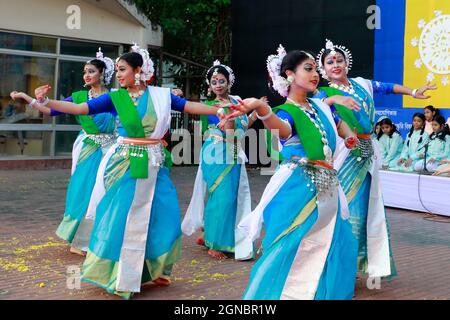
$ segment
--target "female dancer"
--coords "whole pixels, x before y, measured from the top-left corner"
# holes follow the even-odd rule
[[[379,141],[381,155],[382,161],[382,169],[388,169],[394,167],[399,159],[402,151],[403,145],[403,140],[399,132],[396,127],[388,117],[380,122],[381,130],[377,136],[377,140]]]
[[[141,289],[141,283],[152,282],[162,285],[169,285],[171,271],[181,252],[181,233],[180,212],[176,191],[165,165],[162,138],[169,129],[172,109],[193,114],[217,114],[217,108],[187,101],[171,94],[170,90],[146,85],[153,75],[153,64],[148,52],[135,45],[130,53],[123,54],[117,61],[116,76],[122,88],[104,95],[80,105],[46,99],[43,103],[58,111],[74,114],[94,114],[109,112],[118,115],[118,139],[101,162],[87,216],[89,218],[96,218],[86,259],[83,265],[82,280],[103,287],[109,292],[128,298]],[[42,100],[48,88],[44,86],[36,97]]]
[[[88,246],[93,225],[92,220],[84,219],[95,183],[97,170],[103,157],[115,140],[115,117],[110,113],[103,113],[92,116],[82,115],[76,117],[82,129],[74,144],[72,154],[72,173],[68,187],[64,217],[56,232],[60,238],[71,243],[70,251],[84,256]],[[86,87],[90,87],[89,91],[84,90],[72,93],[65,101],[73,102],[78,104],[84,103],[105,93],[114,73],[114,63],[110,58],[104,57],[100,47],[95,59],[89,61],[84,65],[83,77]],[[47,115],[54,116],[60,115],[61,113],[35,102],[31,105]],[[23,94],[15,93],[11,93],[17,98],[24,98]]]
[[[398,164],[391,169],[394,170],[408,172],[414,171],[414,166],[420,159],[424,157],[424,146],[428,143],[429,137],[425,130],[425,116],[421,113],[415,113],[413,116],[412,126],[404,144],[400,158],[397,163]]]
[[[197,240],[198,244],[209,247],[208,254],[219,260],[227,257],[224,253],[234,253],[237,260],[245,260],[253,258],[253,244],[237,226],[243,217],[251,212],[251,201],[250,190],[245,166],[246,156],[240,145],[247,129],[253,122],[244,114],[227,123],[223,131],[218,127],[220,120],[217,116],[202,116],[202,130],[204,134],[209,127],[207,138],[202,148],[200,163],[190,204],[182,224],[182,231],[189,236],[203,226],[204,235]],[[215,95],[215,99],[208,101],[207,105],[215,106],[236,105],[241,98],[237,96],[231,96],[229,92],[235,81],[235,76],[231,68],[216,61],[213,66],[207,71],[206,81],[209,86],[209,91]],[[204,201],[207,194],[206,207]]]
[[[324,102],[330,105],[334,103],[338,113],[351,129],[356,129],[359,140],[357,148],[351,151],[342,149],[340,158],[336,161],[335,168],[339,170],[339,179],[348,200],[353,233],[359,244],[358,267],[359,271],[366,273],[371,277],[382,277],[396,274],[389,242],[387,221],[379,182],[379,170],[381,166],[379,152],[371,139],[375,124],[375,109],[373,97],[374,92],[385,94],[391,93],[411,95],[418,99],[427,99],[431,96],[425,96],[425,92],[429,90],[435,90],[437,86],[428,84],[418,89],[413,90],[397,84],[384,83],[358,78],[348,79],[347,74],[352,65],[352,57],[350,51],[344,47],[335,45],[327,39],[326,48],[322,49],[317,58],[320,72],[324,78],[330,81],[330,87],[320,88],[319,94],[315,97],[322,98]],[[332,101],[335,96],[342,96],[353,97],[363,106],[359,112],[350,111]]]
[[[284,159],[267,186],[258,206],[240,225],[252,240],[257,239],[264,219],[266,232],[263,242],[263,253],[256,263],[252,270],[249,284],[244,295],[244,299],[352,299],[356,274],[356,263],[357,247],[351,231],[351,226],[347,219],[348,212],[345,208],[346,203],[345,196],[340,189],[336,172],[333,168],[333,160],[336,155],[338,134],[346,138],[346,146],[351,147],[357,144],[357,139],[346,124],[330,112],[330,108],[319,99],[307,99],[307,94],[315,91],[319,80],[314,57],[303,51],[293,51],[287,54],[280,45],[277,55],[273,55],[268,58],[268,69],[275,90],[286,99],[286,103],[274,109],[276,116],[267,104],[260,100],[248,99],[236,108],[242,112],[256,111],[257,115],[268,129],[277,129],[275,133],[284,145],[281,152]]]

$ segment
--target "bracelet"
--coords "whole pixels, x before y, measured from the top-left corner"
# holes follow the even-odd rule
[[[227,114],[226,113],[226,112],[224,108],[219,108],[216,113],[217,117],[219,117],[219,119]]]
[[[36,99],[32,99],[32,101],[27,105],[30,107],[34,107],[34,106],[38,101]]]
[[[257,119],[254,114],[256,113],[254,112],[253,112],[247,117],[253,121],[256,121]]]
[[[47,97],[45,97],[44,101],[40,102],[42,101],[37,100],[38,103],[44,106],[46,106],[50,101],[51,100]]]
[[[47,106],[50,101],[51,100],[47,97],[46,96],[44,102],[40,103],[42,104],[40,105]]]
[[[411,94],[412,97],[416,98],[416,94],[418,90],[419,89],[414,89]]]
[[[260,116],[256,111],[257,118],[262,121],[264,121],[268,119],[272,116],[273,112],[271,108],[270,107],[269,105],[269,111],[270,109],[269,113],[264,116]]]

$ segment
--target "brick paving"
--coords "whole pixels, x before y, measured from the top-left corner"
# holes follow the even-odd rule
[[[120,299],[90,284],[82,283],[80,289],[68,289],[67,278],[69,266],[81,266],[83,258],[69,253],[67,245],[53,234],[62,217],[69,170],[63,169],[50,170],[23,171],[17,170],[0,171],[0,300],[20,299],[81,300],[91,299],[112,300]],[[392,209],[387,209],[392,233],[392,244],[399,275],[391,281],[382,281],[380,288],[371,290],[367,288],[365,280],[358,280],[355,293],[355,299],[380,300],[411,299],[415,300],[450,299],[450,219],[446,218],[437,219],[422,213]],[[195,245],[196,235],[189,238],[183,237],[183,259],[175,266],[173,274],[173,284],[169,287],[145,286],[140,294],[135,295],[135,299],[185,299],[189,300],[218,299],[240,299],[248,281],[249,273],[254,262],[237,262],[230,259],[220,262],[209,258],[205,249]],[[182,213],[187,209],[196,171],[195,167],[173,168],[172,176],[178,191]],[[249,170],[249,177],[252,188],[253,207],[255,206],[270,177],[259,175],[259,170]]]

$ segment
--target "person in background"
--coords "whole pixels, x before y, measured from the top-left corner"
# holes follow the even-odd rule
[[[403,140],[399,132],[396,127],[388,117],[380,122],[381,130],[378,135],[377,138],[379,142],[382,160],[382,169],[388,169],[395,166],[400,157],[402,151],[403,145]]]
[[[425,152],[425,158],[417,162],[415,166],[414,165],[414,170],[419,172],[423,170],[433,172],[441,165],[441,161],[447,158],[450,152],[450,133],[444,117],[439,115],[433,119],[432,123],[434,132],[430,136],[430,140],[428,144],[424,146]]]
[[[413,117],[413,123],[409,133],[408,134],[401,153],[400,159],[397,161],[396,166],[392,167],[391,170],[395,170],[407,172],[411,172],[414,171],[414,167],[417,162],[424,157],[424,146],[428,143],[429,139],[429,135],[425,131],[425,116],[421,113],[415,113]]]
[[[440,115],[440,110],[431,105],[430,105],[424,108],[424,114],[426,119],[425,126],[425,132],[429,135],[430,135],[434,132],[433,129],[432,123],[434,118],[438,115]]]

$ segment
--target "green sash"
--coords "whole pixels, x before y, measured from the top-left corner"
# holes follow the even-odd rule
[[[352,131],[353,131],[355,127],[357,131],[357,134],[364,134],[364,131],[362,127],[359,123],[354,114],[353,111],[343,106],[338,104],[334,104],[339,115],[343,120],[349,126]],[[343,92],[337,89],[329,87],[320,87],[319,90],[324,91],[327,95],[328,97],[335,96],[344,96]]]
[[[295,128],[308,158],[310,160],[325,160],[325,156],[323,150],[324,144],[322,141],[322,136],[320,132],[305,113],[297,107],[291,104],[285,104],[273,109],[274,114],[280,110],[287,111],[293,119]],[[269,152],[273,158],[279,161],[284,160],[281,154],[277,151],[272,150],[272,135],[268,129],[266,135]]]
[[[126,89],[119,89],[118,91],[114,91],[109,93],[110,96],[124,128],[129,138],[145,138],[145,132],[138,112]],[[144,179],[148,178],[148,151],[140,148],[131,149],[130,156],[130,172],[132,178],[140,179]]]
[[[208,116],[206,115],[201,115],[200,118],[201,126],[201,130],[203,136],[208,129],[209,129]],[[220,101],[216,100],[210,100],[205,102],[206,105],[211,106]],[[226,113],[228,109],[225,109]]]
[[[88,134],[98,134],[100,131],[91,116],[85,115],[77,115],[76,118],[77,122],[81,125],[84,131]],[[73,93],[72,96],[73,103],[78,104],[86,103],[88,100],[88,91],[79,91]]]

